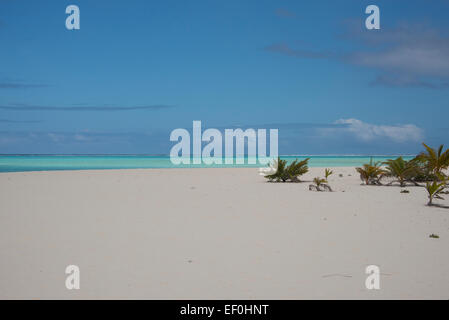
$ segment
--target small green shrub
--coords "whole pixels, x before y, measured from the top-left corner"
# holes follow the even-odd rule
[[[300,176],[308,172],[308,162],[310,158],[306,158],[306,159],[298,162],[298,160],[293,161],[289,166],[286,160],[281,160],[278,156],[278,158],[274,165],[277,169],[273,174],[269,174],[264,177],[270,181],[281,182],[285,182],[289,180],[293,182],[300,182],[299,177]]]

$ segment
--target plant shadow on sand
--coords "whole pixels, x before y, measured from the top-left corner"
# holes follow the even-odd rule
[[[449,205],[446,205],[433,203],[429,205],[426,205],[430,207],[435,207],[440,208],[449,209]]]

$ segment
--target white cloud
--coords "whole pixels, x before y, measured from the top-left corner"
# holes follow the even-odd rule
[[[397,125],[378,125],[366,123],[357,119],[352,118],[348,119],[340,119],[335,122],[335,124],[341,124],[346,126],[339,128],[325,129],[334,133],[337,131],[341,131],[352,134],[358,139],[365,141],[371,141],[377,139],[389,139],[395,142],[421,142],[423,139],[423,130],[415,125],[411,124]]]
[[[420,76],[424,76],[449,77],[449,48],[439,43],[428,43],[427,46],[418,47],[416,46],[398,46],[388,51],[372,53],[357,53],[352,56],[352,62],[366,66],[380,68],[387,71],[399,72],[406,74],[412,74]]]
[[[268,45],[264,50],[303,59],[331,59],[350,64],[378,70],[379,74],[373,84],[394,87],[419,87],[439,89],[448,89],[449,69],[449,38],[446,33],[441,30],[415,24],[400,24],[396,27],[382,29],[375,32],[370,32],[360,28],[360,21],[355,21],[350,24],[350,28],[344,37],[355,42],[361,49],[345,52],[328,52],[311,48],[302,48],[294,49],[283,43]]]

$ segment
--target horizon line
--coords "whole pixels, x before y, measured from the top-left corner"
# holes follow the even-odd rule
[[[157,157],[155,156],[164,157],[170,157],[170,154],[155,154],[135,153],[137,154],[129,153],[97,153],[99,154],[91,153],[29,153],[0,153],[0,156],[144,156]],[[280,154],[279,157],[296,157],[329,156],[355,156],[375,157],[394,156],[415,156],[418,154],[407,154],[395,153],[393,154]],[[246,154],[244,157],[248,157]],[[270,157],[269,155],[265,157]],[[225,156],[221,158],[226,158]],[[232,157],[235,158],[235,156]]]

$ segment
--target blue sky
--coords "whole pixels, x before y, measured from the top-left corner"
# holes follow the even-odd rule
[[[0,0],[0,153],[125,153],[168,154],[173,143],[169,141],[169,133],[176,128],[191,128],[193,120],[201,120],[204,127],[278,128],[280,154],[381,154],[414,153],[421,150],[423,140],[432,145],[449,144],[449,18],[449,1],[360,1],[142,1],[62,0],[48,1]],[[379,5],[381,13],[381,30],[365,30],[365,7],[370,4]],[[81,13],[81,29],[69,31],[65,27],[65,7],[71,4],[79,5]]]

